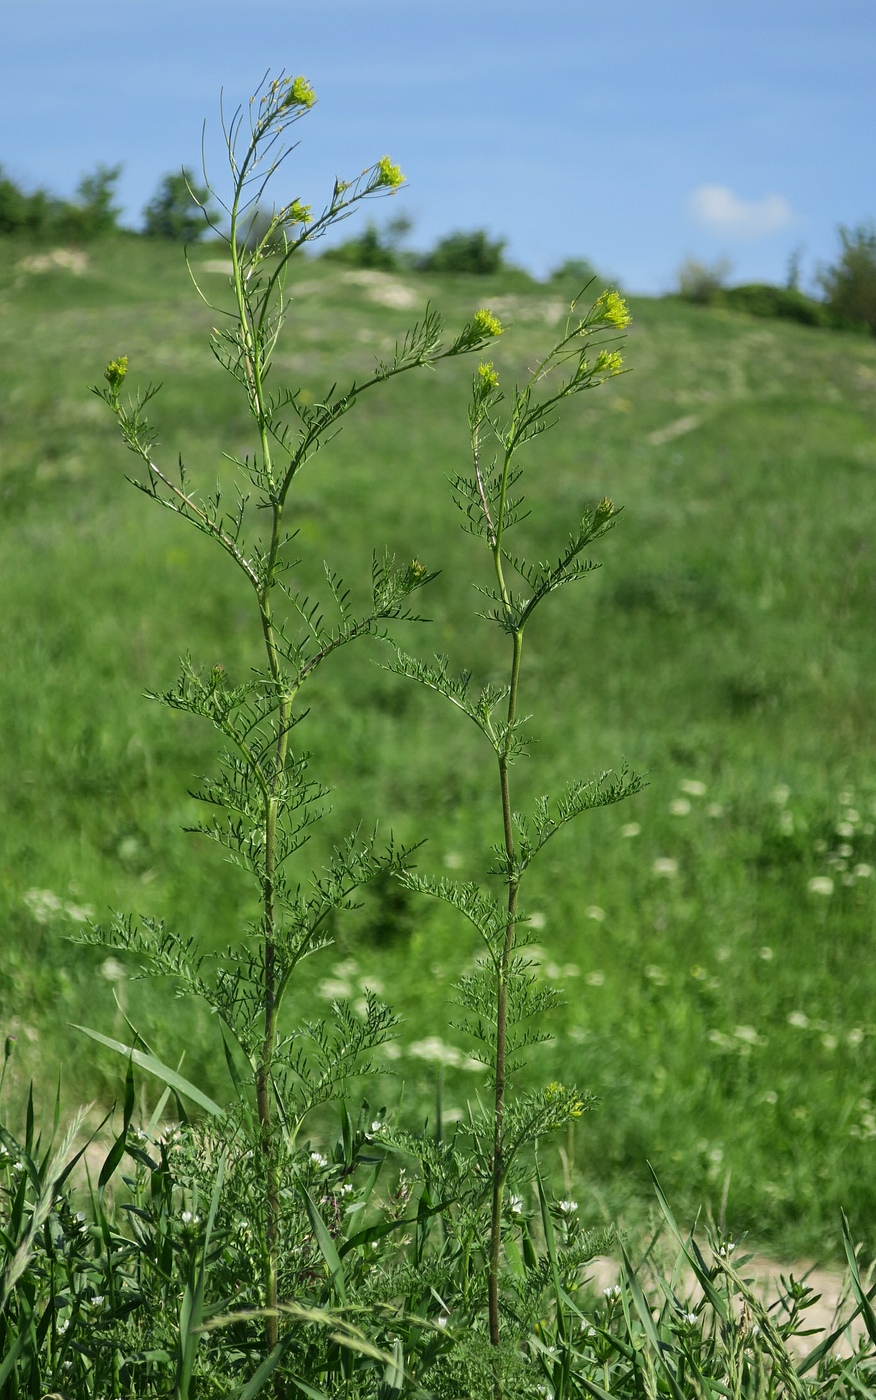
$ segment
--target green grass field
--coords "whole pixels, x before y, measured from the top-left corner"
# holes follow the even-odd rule
[[[558,429],[533,447],[527,552],[542,556],[563,540],[581,506],[607,493],[626,510],[599,550],[602,570],[548,607],[529,645],[525,700],[539,741],[516,778],[532,797],[626,760],[650,778],[644,794],[570,827],[533,871],[527,902],[540,943],[540,974],[562,986],[566,1003],[528,1069],[538,1081],[575,1078],[603,1100],[564,1147],[584,1217],[637,1219],[649,1198],[648,1159],[682,1217],[725,1196],[727,1224],[779,1252],[837,1253],[839,1206],[865,1235],[876,1213],[876,767],[874,621],[876,590],[876,340],[662,301],[635,299],[626,356],[633,372],[573,405]],[[209,544],[131,489],[110,413],[87,392],[109,358],[127,353],[133,383],[164,382],[154,413],[168,466],[180,452],[205,489],[227,473],[221,452],[252,450],[244,407],[209,353],[210,312],[193,294],[179,250],[122,238],[91,251],[85,272],[21,270],[26,248],[7,244],[0,269],[0,717],[1,1029],[17,1036],[13,1101],[31,1076],[45,1091],[61,1072],[65,1105],[113,1098],[121,1072],[67,1023],[124,1033],[123,1008],[161,1055],[218,1094],[225,1074],[215,1025],[205,1013],[68,940],[85,911],[129,910],[158,915],[216,948],[238,937],[252,910],[247,885],[207,842],[180,833],[195,811],[186,790],[212,765],[213,735],[143,699],[143,690],[172,684],[181,652],[241,675],[257,655],[251,599]],[[454,362],[373,395],[304,478],[297,500],[301,580],[319,588],[324,558],[364,595],[372,548],[388,547],[443,571],[424,601],[430,625],[397,629],[403,646],[499,680],[501,659],[470,582],[483,560],[460,528],[445,478],[466,466],[468,362]],[[499,834],[494,775],[484,751],[450,709],[377,666],[390,653],[353,647],[315,680],[307,736],[316,773],[335,786],[332,816],[310,849],[314,860],[356,823],[427,843],[417,857],[422,871],[479,877]],[[450,1118],[481,1083],[450,1023],[453,980],[477,951],[447,910],[380,884],[334,930],[335,946],[310,965],[296,1005],[378,984],[405,1019],[397,1053],[371,1097],[394,1103],[402,1080],[412,1121],[432,1112],[439,1073]],[[493,356],[506,378],[525,369],[563,318],[562,298],[521,278],[374,277],[304,261],[296,272],[298,301],[276,371],[316,396],[385,353],[428,298],[456,325],[482,304],[514,323]],[[206,269],[202,279],[221,300],[228,278]],[[215,264],[216,250],[197,249],[195,264]]]

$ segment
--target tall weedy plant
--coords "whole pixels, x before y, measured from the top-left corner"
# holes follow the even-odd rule
[[[494,1348],[500,1344],[500,1276],[504,1188],[521,1148],[582,1114],[593,1096],[556,1084],[517,1099],[509,1098],[509,1076],[521,1063],[521,1051],[547,1036],[533,1021],[557,1002],[553,989],[538,987],[525,952],[528,940],[519,899],[522,880],[535,857],[564,826],[583,812],[619,801],[641,789],[642,779],[626,770],[571,784],[555,802],[541,797],[529,818],[514,809],[510,771],[515,759],[526,752],[528,718],[519,713],[525,635],[546,598],[597,567],[584,551],[611,527],[617,512],[608,498],[585,510],[556,560],[534,562],[511,550],[509,536],[525,515],[522,489],[523,450],[551,426],[562,403],[622,372],[622,353],[608,345],[630,322],[627,306],[616,291],[605,291],[582,316],[574,303],[560,339],[510,396],[510,411],[502,412],[504,397],[493,363],[481,363],[474,377],[469,415],[472,468],[452,481],[454,496],[471,533],[489,552],[493,584],[481,590],[490,602],[485,616],[508,638],[507,683],[472,693],[470,672],[453,678],[444,657],[429,665],[399,652],[394,669],[444,696],[475,724],[494,753],[502,834],[492,872],[505,883],[503,901],[475,885],[425,878],[403,869],[398,876],[405,884],[450,904],[475,926],[486,949],[479,970],[458,983],[459,1002],[467,1014],[462,1025],[479,1041],[479,1055],[492,1071],[492,1111],[472,1127],[490,1187],[488,1279],[489,1336]]]
[[[326,923],[331,911],[350,907],[355,889],[381,871],[401,869],[406,852],[351,835],[320,874],[303,871],[301,851],[324,810],[325,790],[312,776],[295,731],[305,714],[301,691],[317,669],[340,648],[362,637],[381,635],[388,619],[412,618],[410,599],[433,576],[417,560],[399,567],[390,557],[374,558],[370,610],[356,616],[341,578],[326,564],[326,585],[338,616],[328,621],[318,601],[288,583],[294,533],[294,486],[302,470],[337,431],[362,397],[398,376],[483,347],[502,329],[490,312],[479,311],[454,339],[442,343],[440,318],[429,308],[388,359],[344,391],[329,387],[321,402],[310,403],[300,391],[271,385],[272,360],[291,309],[286,277],[292,257],[366,200],[396,192],[404,177],[386,156],[352,182],[336,180],[329,202],[319,217],[296,198],[265,215],[265,189],[286,155],[285,134],[314,105],[315,93],[304,77],[265,80],[246,111],[239,109],[224,128],[231,170],[231,197],[224,207],[231,267],[231,304],[212,307],[224,327],[214,332],[213,353],[245,397],[253,423],[253,453],[228,458],[236,473],[234,502],[227,507],[220,489],[206,497],[193,487],[182,459],[174,476],[155,455],[156,435],[145,413],[154,388],[123,401],[127,360],[110,362],[100,393],[115,415],[125,443],[143,466],[133,485],[209,538],[228,558],[250,591],[263,647],[262,667],[235,685],[219,667],[203,674],[186,658],[176,687],[155,697],[168,707],[207,718],[225,740],[219,775],[205,779],[198,795],[213,811],[213,818],[194,828],[221,845],[258,886],[262,915],[228,949],[213,973],[191,940],[154,920],[117,919],[109,931],[94,930],[89,938],[138,955],[152,973],[174,976],[212,1007],[249,1066],[249,1082],[238,1075],[230,1049],[226,1052],[240,1098],[240,1122],[256,1139],[263,1166],[262,1234],[267,1345],[278,1343],[277,1290],[282,1152],[292,1149],[307,1113],[336,1095],[346,1076],[367,1067],[367,1053],[388,1037],[395,1018],[372,994],[363,1017],[336,1003],[332,1021],[307,1025],[308,1042],[282,1025],[283,1002],[302,961],[327,943]]]

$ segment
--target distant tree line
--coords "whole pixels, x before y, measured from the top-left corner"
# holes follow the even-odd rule
[[[721,305],[757,316],[795,320],[799,323],[837,329],[867,329],[876,335],[876,225],[870,220],[854,228],[839,227],[840,251],[837,261],[817,271],[816,282],[821,296],[808,295],[800,287],[799,252],[791,256],[786,286],[758,283],[727,286],[731,267],[723,260],[710,265],[691,258],[685,260],[678,272],[678,294],[687,301],[705,305]]]
[[[799,286],[799,254],[792,258],[786,286],[758,283],[728,286],[730,265],[722,261],[709,265],[689,257],[678,272],[678,296],[693,303],[725,306],[763,317],[790,319],[808,325],[876,331],[876,226],[872,221],[853,228],[839,227],[840,251],[836,262],[819,270],[816,280],[821,296],[808,295]],[[454,231],[440,239],[431,250],[417,253],[403,246],[413,224],[403,215],[380,226],[370,221],[359,235],[324,250],[321,258],[349,267],[394,272],[450,273],[477,276],[511,273],[527,277],[505,261],[506,239],[492,237],[487,230]],[[79,181],[72,201],[59,198],[40,188],[29,194],[0,169],[0,234],[26,236],[34,242],[61,240],[79,242],[122,232],[119,207],[115,201],[121,166],[99,165]],[[208,192],[186,168],[164,176],[143,211],[142,237],[193,243],[212,232],[217,216]],[[549,281],[560,288],[579,290],[597,275],[586,259],[571,259],[553,271]],[[257,234],[264,220],[256,209],[250,221],[250,236]]]
[[[0,166],[0,235],[25,235],[35,242],[46,242],[60,239],[82,241],[124,232],[120,223],[121,209],[116,202],[116,186],[122,170],[121,165],[109,166],[99,164],[93,172],[82,177],[71,200],[60,198],[40,188],[30,194],[16,184]],[[204,210],[212,215],[208,190],[199,186],[187,169],[163,177],[153,197],[143,211],[142,235],[193,243],[210,230]]]

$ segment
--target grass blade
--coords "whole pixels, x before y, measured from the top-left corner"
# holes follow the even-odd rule
[[[131,1059],[134,1064],[159,1078],[172,1089],[185,1096],[212,1115],[222,1117],[223,1109],[215,1102],[184,1077],[152,1056],[86,1027],[72,1023],[73,1027],[108,1048]]]

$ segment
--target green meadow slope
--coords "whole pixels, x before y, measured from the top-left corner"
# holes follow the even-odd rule
[[[625,511],[599,549],[601,569],[546,610],[529,646],[524,700],[538,740],[516,778],[531,797],[626,760],[650,779],[642,796],[582,820],[552,845],[529,890],[540,975],[561,985],[566,1003],[526,1073],[540,1080],[575,1079],[603,1100],[566,1145],[571,1182],[585,1214],[634,1217],[648,1198],[647,1159],[681,1212],[725,1196],[727,1221],[777,1249],[835,1252],[840,1204],[863,1231],[876,1214],[876,834],[876,657],[876,340],[643,298],[635,301],[626,355],[632,372],[571,406],[558,429],[532,446],[527,553],[544,557],[563,541],[581,506],[608,493]],[[0,274],[0,768],[0,1011],[3,1033],[15,1035],[13,1103],[31,1076],[45,1090],[61,1070],[65,1104],[114,1096],[120,1070],[67,1025],[70,1021],[125,1035],[126,1013],[161,1055],[218,1094],[225,1074],[216,1026],[203,1012],[68,939],[87,911],[131,910],[158,915],[216,948],[239,937],[253,911],[247,886],[211,845],[180,833],[195,811],[187,792],[212,763],[212,734],[142,698],[174,680],[179,653],[241,675],[256,657],[252,601],[205,540],[132,490],[109,412],[87,392],[110,357],[127,353],[133,383],[163,382],[154,415],[169,466],[180,452],[205,489],[229,475],[221,453],[253,450],[244,408],[209,351],[213,314],[193,293],[179,250],[123,238],[90,251],[86,268],[21,266],[27,250],[7,244]],[[296,502],[301,581],[320,589],[323,558],[362,596],[375,547],[442,569],[425,602],[429,625],[397,629],[401,644],[499,680],[500,654],[471,585],[483,563],[451,504],[446,477],[465,467],[468,364],[457,362],[374,394],[303,478]],[[357,822],[423,845],[420,869],[478,877],[498,836],[494,776],[473,728],[377,664],[390,654],[369,643],[340,656],[315,682],[305,734],[316,772],[334,787],[333,812],[312,844],[313,861]],[[477,953],[468,933],[442,909],[380,884],[334,928],[335,946],[314,960],[296,994],[298,1010],[379,985],[404,1018],[401,1039],[371,1100],[404,1102],[413,1121],[432,1113],[439,1073],[448,1123],[482,1084],[452,1021],[452,981]],[[521,373],[563,319],[562,297],[521,280],[359,274],[304,261],[295,275],[295,307],[275,372],[314,395],[370,366],[430,298],[454,327],[481,304],[514,323],[493,356],[504,377]],[[196,250],[203,283],[220,302],[228,285],[215,249]]]

